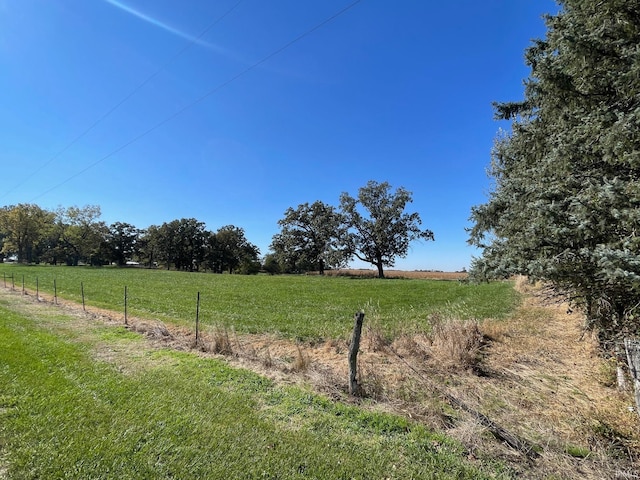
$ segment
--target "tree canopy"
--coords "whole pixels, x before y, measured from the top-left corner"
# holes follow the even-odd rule
[[[38,257],[39,252],[43,249],[46,238],[53,226],[55,215],[33,204],[20,204],[15,206],[5,207],[0,210],[0,230],[3,241],[2,246],[2,255],[15,254],[20,261],[29,263]]]
[[[352,197],[347,193],[343,193],[340,197],[340,207],[345,219],[348,232],[345,239],[346,247],[349,254],[376,266],[380,278],[384,277],[384,267],[394,266],[396,257],[406,257],[411,242],[418,239],[433,240],[434,236],[433,231],[420,229],[421,220],[418,213],[405,213],[406,205],[412,202],[412,194],[401,186],[392,194],[390,184],[386,182],[379,183],[374,181],[369,181],[366,186],[359,188],[357,199]]]
[[[133,258],[138,253],[138,240],[141,232],[135,226],[128,223],[120,222],[114,222],[109,228],[106,240],[107,246],[109,250],[110,258],[119,265],[124,265],[126,261]]]
[[[609,346],[627,335],[640,334],[640,234],[640,54],[640,2],[624,0],[605,0],[598,2],[562,0],[560,14],[546,17],[547,37],[534,42],[526,51],[526,61],[531,70],[525,85],[524,101],[495,104],[497,119],[511,121],[511,131],[499,135],[494,145],[490,172],[495,184],[486,204],[472,208],[470,242],[483,249],[483,255],[473,263],[472,273],[477,276],[506,276],[517,273],[551,282],[555,289],[584,310],[591,325],[597,329],[604,346]]]
[[[286,271],[317,270],[322,275],[326,267],[337,268],[345,265],[347,259],[345,253],[341,248],[340,242],[345,233],[344,218],[334,207],[316,200],[313,204],[306,203],[299,205],[296,209],[288,208],[283,219],[277,221],[281,228],[281,232],[273,237],[271,248],[286,267]]]
[[[269,272],[283,271],[292,272],[315,270],[322,274],[325,268],[338,268],[346,265],[353,257],[376,266],[380,278],[384,278],[384,268],[393,266],[397,257],[406,257],[411,241],[419,239],[434,240],[433,232],[420,229],[421,220],[418,213],[405,213],[406,205],[412,201],[412,194],[401,186],[393,193],[389,182],[370,181],[359,189],[357,199],[344,192],[340,197],[340,204],[337,208],[319,201],[301,204],[295,209],[289,208],[279,223],[282,231],[274,236],[271,247],[274,253],[269,257]]]
[[[214,272],[221,273],[225,271],[232,273],[237,270],[243,273],[257,273],[261,267],[258,259],[260,252],[258,247],[249,242],[245,235],[244,229],[231,225],[226,225],[209,235],[207,261],[209,266]]]

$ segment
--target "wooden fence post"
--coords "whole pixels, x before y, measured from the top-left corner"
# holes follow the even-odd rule
[[[22,275],[22,295],[25,295],[26,291],[25,293],[25,277],[26,276]]]
[[[81,282],[81,293],[82,301],[83,311],[86,311],[85,304],[85,298],[84,291],[83,282]]]
[[[357,381],[357,359],[364,317],[365,316],[364,312],[359,312],[355,314],[355,321],[353,334],[351,344],[349,350],[349,394],[355,396],[359,396],[363,393],[361,387]]]
[[[53,282],[54,290],[54,304],[57,304],[57,283],[55,277]]]
[[[640,416],[640,340],[628,338],[624,340],[629,369],[632,381],[637,414]]]
[[[39,279],[40,278],[36,277],[36,300],[40,301],[39,294]]]

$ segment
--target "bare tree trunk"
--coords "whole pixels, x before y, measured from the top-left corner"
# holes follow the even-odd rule
[[[634,393],[636,405],[636,412],[640,417],[640,340],[627,338],[625,341],[625,346],[629,369],[631,376],[634,389]]]
[[[365,313],[359,311],[355,316],[355,322],[353,334],[349,352],[349,395],[358,396],[362,394],[362,390],[357,381],[357,356],[359,349],[360,340],[362,327]]]

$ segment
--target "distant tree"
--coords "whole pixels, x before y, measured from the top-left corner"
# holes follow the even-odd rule
[[[259,269],[259,249],[247,240],[243,229],[232,225],[222,226],[216,233],[211,233],[208,240],[207,257],[207,264],[214,272],[219,273],[226,271],[233,273],[236,269],[243,273],[256,273]]]
[[[197,271],[205,259],[205,253],[206,239],[208,234],[204,223],[192,218],[187,219],[181,219],[178,223],[177,228],[175,233],[177,237],[176,242],[176,255],[174,259],[174,263],[177,269],[193,271]]]
[[[262,267],[264,271],[271,275],[279,274],[282,273],[282,267],[279,262],[278,257],[275,253],[270,253],[264,256],[263,263]]]
[[[274,261],[280,266],[280,273],[298,273],[312,271],[316,268],[306,255],[305,257],[304,252],[291,248],[278,233],[272,237],[272,242],[270,246]]]
[[[404,213],[406,205],[412,201],[412,193],[401,187],[392,193],[388,182],[379,183],[374,181],[369,181],[366,186],[359,189],[357,200],[347,193],[343,193],[340,198],[340,208],[346,220],[346,224],[349,230],[344,239],[347,246],[347,251],[361,260],[372,264],[377,267],[379,278],[384,278],[384,267],[392,267],[397,257],[406,257],[411,242],[418,239],[431,240],[435,239],[432,231],[420,229],[421,220],[418,213]]]
[[[20,263],[31,263],[39,260],[39,256],[42,252],[42,244],[47,235],[54,225],[55,214],[45,210],[34,204],[19,204],[14,206],[5,207],[0,210],[0,230],[3,240],[2,251],[4,255],[16,254]]]
[[[237,271],[241,274],[248,275],[254,275],[259,273],[262,266],[259,259],[259,250],[254,246],[256,249],[254,250],[246,251],[244,256],[242,258],[239,266]]]
[[[6,240],[7,234],[1,227],[0,230],[0,262],[3,262],[7,255],[6,254],[4,247]],[[2,215],[1,211],[0,215]]]
[[[140,230],[140,232],[137,244],[137,252],[139,260],[150,268],[157,265],[161,260],[162,256],[160,252],[161,248],[161,242],[160,227],[156,225],[151,225],[145,229]]]
[[[57,229],[59,233],[58,242],[58,250],[68,265],[76,265],[80,262],[91,264],[97,264],[101,263],[108,230],[106,224],[98,220],[101,215],[100,206],[88,205],[83,207],[72,206],[72,207],[58,209],[56,216]]]
[[[286,210],[284,218],[278,221],[282,231],[273,237],[271,248],[283,264],[294,270],[316,269],[323,275],[326,267],[337,268],[346,264],[347,256],[339,244],[346,234],[344,218],[335,208],[320,201],[317,201],[310,205],[306,203],[299,205],[296,209],[290,208]]]
[[[169,222],[165,222],[159,226],[149,227],[147,238],[157,256],[157,261],[165,265],[166,269],[169,270],[174,262],[174,259],[177,255],[177,234],[178,220],[174,220]]]
[[[224,267],[224,256],[223,247],[215,232],[208,232],[205,245],[205,267],[215,273],[223,273]]]
[[[209,233],[205,228],[205,224],[193,218],[183,218],[166,222],[159,226],[151,225],[140,234],[139,240],[136,244],[141,259],[149,266],[153,266],[157,262],[163,264],[168,270],[173,266],[176,270],[193,271],[198,271],[202,263],[206,261],[207,247],[207,240]]]
[[[54,221],[52,226],[48,230],[41,242],[41,246],[40,261],[48,264],[56,265],[60,262],[66,262],[65,250],[62,238],[64,227],[57,219],[57,213],[54,212]]]
[[[137,251],[138,243],[140,232],[135,226],[128,223],[116,222],[110,225],[106,241],[110,260],[121,266],[133,258]]]

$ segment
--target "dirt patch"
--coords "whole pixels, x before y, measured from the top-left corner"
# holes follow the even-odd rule
[[[640,444],[638,416],[628,408],[634,404],[630,392],[618,392],[611,382],[603,381],[608,365],[599,355],[597,341],[582,330],[583,319],[575,313],[568,314],[566,305],[551,304],[541,297],[539,290],[521,281],[518,286],[524,294],[524,301],[512,318],[501,321],[487,320],[471,325],[461,323],[459,332],[468,332],[475,340],[481,334],[482,342],[473,344],[478,353],[463,362],[445,362],[437,353],[447,349],[446,341],[421,332],[387,340],[366,322],[359,357],[360,381],[369,399],[362,406],[381,409],[408,416],[457,438],[467,447],[469,459],[499,459],[507,463],[518,476],[525,478],[639,478],[636,472],[640,471]],[[221,327],[210,327],[199,333],[199,339],[188,329],[136,317],[127,319],[127,329],[145,335],[151,348],[169,348],[195,352],[202,356],[222,358],[232,365],[250,369],[284,384],[304,384],[335,399],[361,403],[347,395],[348,363],[348,341],[338,339],[309,343],[298,343],[272,335],[243,335]],[[99,321],[123,329],[123,314],[58,300],[57,307],[48,299],[22,295],[28,309],[56,308],[75,318],[78,324]],[[498,440],[471,415],[451,403],[451,397],[487,417],[501,427],[536,446],[540,456],[534,461]],[[132,353],[105,341],[96,349],[100,359],[118,364],[126,372],[126,357]],[[459,343],[459,336],[447,331],[443,337]],[[20,293],[3,290],[1,294],[20,298]]]

